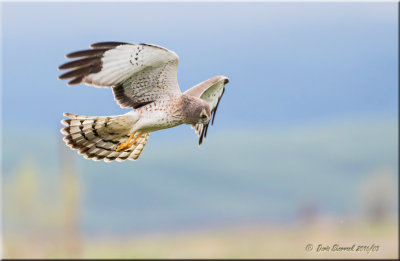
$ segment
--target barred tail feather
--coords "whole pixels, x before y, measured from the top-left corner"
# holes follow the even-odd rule
[[[127,159],[132,160],[137,160],[139,157],[149,137],[149,133],[135,133],[134,139],[137,135],[141,135],[132,147],[126,150],[117,152],[116,150],[119,144],[125,141],[129,138],[130,134],[131,123],[129,118],[122,118],[125,117],[130,117],[125,115],[104,117],[100,117],[84,116],[66,113],[63,115],[70,118],[61,121],[66,127],[60,131],[65,135],[64,140],[67,145],[72,149],[76,150],[86,158],[91,159],[96,161],[103,160],[106,162],[115,161],[123,161]]]

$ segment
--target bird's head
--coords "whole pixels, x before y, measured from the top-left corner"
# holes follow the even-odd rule
[[[210,121],[211,115],[211,111],[210,107],[207,102],[199,98],[187,95],[184,95],[183,99],[182,100],[182,105],[183,113],[185,120],[186,123],[191,124],[206,124]]]

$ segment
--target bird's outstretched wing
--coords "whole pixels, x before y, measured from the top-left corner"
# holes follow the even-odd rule
[[[59,76],[59,79],[72,79],[67,83],[71,85],[83,83],[99,87],[112,87],[115,99],[122,108],[137,108],[157,100],[167,100],[176,97],[181,94],[177,80],[177,67],[179,59],[176,53],[159,46],[147,44],[139,44],[116,42],[103,42],[91,44],[91,49],[71,53],[66,55],[67,58],[77,59],[64,64],[59,67],[60,70],[68,69],[69,71]]]
[[[202,82],[188,90],[183,93],[200,98],[208,103],[210,107],[212,120],[211,121],[211,125],[213,125],[214,120],[217,109],[225,89],[225,85],[229,82],[228,78],[224,76],[216,76],[209,79],[203,82]],[[199,136],[199,145],[203,144],[202,143],[202,139],[206,137],[209,124],[200,124],[192,125],[196,132]]]

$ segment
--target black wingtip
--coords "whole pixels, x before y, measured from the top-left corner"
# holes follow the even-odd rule
[[[76,68],[90,66],[96,64],[101,63],[101,60],[97,58],[84,58],[82,59],[76,60],[68,62],[63,64],[58,67],[59,70],[71,69]]]
[[[204,127],[205,131],[204,129],[204,138],[206,138],[207,134],[207,132],[209,124],[206,124]]]
[[[96,57],[100,57],[107,51],[111,49],[109,48],[95,48],[97,49],[92,49],[79,51],[73,52],[66,55],[66,58],[70,58],[69,59],[73,58],[92,57],[90,58]]]
[[[202,143],[204,138],[205,140],[207,132],[208,126],[210,124],[205,124],[207,125],[204,125],[201,132],[199,136],[199,147]]]
[[[82,76],[78,77],[77,77],[67,83],[67,85],[72,86],[70,85],[75,85],[80,84],[83,80],[84,77]]]
[[[116,47],[120,45],[126,44],[130,44],[129,43],[123,42],[115,42],[109,41],[111,42],[100,42],[91,44],[90,47],[94,49],[103,48],[112,48]]]

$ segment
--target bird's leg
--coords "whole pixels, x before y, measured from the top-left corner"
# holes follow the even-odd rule
[[[130,142],[134,136],[136,132],[133,132],[128,139],[124,142],[120,143],[120,144],[117,148],[116,150],[117,152],[125,150],[129,148],[134,144],[132,143],[131,145]],[[138,140],[137,139],[136,137],[134,141]]]
[[[142,135],[140,132],[135,139],[131,142],[128,144],[128,148],[130,148],[132,145],[133,147],[133,145]]]

